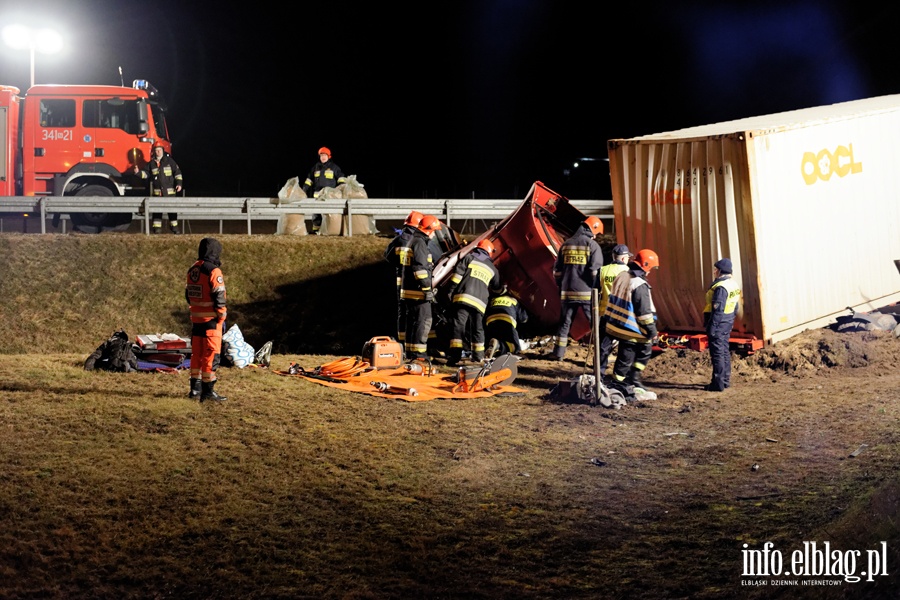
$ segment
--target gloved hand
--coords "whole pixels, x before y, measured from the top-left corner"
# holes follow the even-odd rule
[[[425,301],[430,302],[428,303],[433,303],[436,301],[434,291],[430,290],[425,292]]]

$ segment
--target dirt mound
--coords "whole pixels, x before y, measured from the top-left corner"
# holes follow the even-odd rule
[[[747,356],[733,355],[732,375],[750,380],[773,378],[779,374],[785,374],[796,377],[808,377],[822,375],[832,370],[851,369],[877,365],[884,369],[897,369],[900,364],[900,341],[889,331],[874,330],[840,333],[827,328],[807,331],[777,343]],[[655,379],[677,381],[699,374],[706,376],[711,372],[710,353],[679,349],[669,349],[652,359],[648,369]]]

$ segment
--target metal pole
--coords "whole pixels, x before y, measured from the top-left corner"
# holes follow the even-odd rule
[[[32,38],[29,43],[30,55],[30,86],[33,87],[35,83],[35,43],[32,33]]]
[[[600,358],[601,351],[600,344],[600,333],[599,296],[599,292],[597,288],[593,288],[591,296],[592,320],[594,347],[594,372],[596,389],[595,394],[596,403],[600,401],[602,381],[601,379]]]

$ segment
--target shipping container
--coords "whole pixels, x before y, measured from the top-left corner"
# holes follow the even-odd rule
[[[826,326],[851,310],[866,312],[900,301],[900,274],[895,260],[900,259],[900,95],[891,95],[725,122],[607,142],[617,237],[634,251],[647,247],[658,252],[661,267],[648,276],[662,332],[702,333],[705,292],[713,279],[713,263],[721,257],[731,257],[743,294],[734,333],[770,344],[807,330]]]

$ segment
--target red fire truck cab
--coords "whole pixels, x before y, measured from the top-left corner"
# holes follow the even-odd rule
[[[38,85],[31,87],[23,98],[16,87],[0,86],[0,180],[0,196],[120,196],[146,193],[146,187],[133,173],[134,165],[144,168],[151,155],[151,145],[159,140],[168,153],[171,149],[165,118],[165,105],[157,90],[145,80],[134,80],[132,88],[100,85]],[[73,227],[93,234],[103,230],[125,230],[131,222],[131,214],[76,214],[72,213]]]

